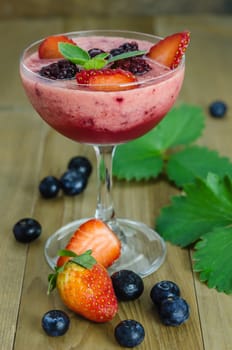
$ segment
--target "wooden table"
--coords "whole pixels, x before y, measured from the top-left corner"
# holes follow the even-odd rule
[[[192,31],[192,42],[187,54],[186,77],[179,101],[202,106],[206,113],[206,129],[199,143],[217,150],[223,155],[232,158],[231,143],[232,128],[231,101],[232,53],[232,18],[207,16],[197,17],[174,17],[149,18],[146,22],[139,19],[130,20],[106,19],[101,21],[96,19],[62,18],[0,21],[1,47],[0,84],[0,116],[1,120],[0,143],[1,174],[0,179],[1,240],[0,269],[0,349],[5,350],[43,349],[48,350],[106,350],[120,349],[114,340],[113,331],[115,326],[121,319],[132,318],[138,320],[145,326],[146,339],[137,349],[156,350],[232,350],[232,300],[230,296],[209,289],[192,270],[191,251],[168,244],[167,260],[157,272],[144,279],[145,291],[142,297],[134,302],[120,304],[119,313],[112,322],[100,325],[91,323],[69,312],[71,319],[71,328],[65,336],[57,338],[47,337],[41,327],[41,319],[44,313],[50,309],[57,308],[65,309],[56,292],[50,296],[46,296],[47,276],[50,270],[43,256],[43,247],[47,237],[62,225],[77,218],[91,216],[94,211],[96,193],[95,188],[96,178],[93,174],[85,193],[76,198],[61,197],[51,201],[41,199],[38,192],[38,184],[41,178],[50,174],[58,176],[63,173],[70,158],[78,154],[85,154],[95,164],[94,154],[88,147],[78,145],[59,135],[42,122],[33,110],[25,96],[18,75],[18,61],[21,50],[28,44],[38,38],[53,33],[73,30],[110,27],[148,31],[164,35],[187,28]],[[118,215],[143,221],[152,227],[161,207],[169,203],[170,196],[178,191],[165,182],[157,181],[150,183],[128,183],[115,181],[115,203]],[[188,322],[177,328],[162,326],[150,302],[149,291],[153,284],[162,279],[170,279],[179,284],[183,295],[191,306],[191,316]],[[34,217],[42,223],[43,231],[41,238],[29,245],[17,243],[13,237],[12,230],[14,223],[24,217]],[[229,112],[224,120],[214,120],[207,115],[207,108],[210,102],[216,99],[223,99],[229,104]],[[149,211],[143,212],[140,199],[147,200]],[[137,202],[129,205],[132,193]]]

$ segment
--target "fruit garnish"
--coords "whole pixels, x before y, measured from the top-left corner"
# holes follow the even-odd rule
[[[118,309],[117,299],[115,295],[111,279],[104,266],[96,262],[96,261],[91,254],[91,250],[86,251],[82,255],[78,255],[71,251],[67,250],[62,250],[57,253],[70,258],[63,266],[55,268],[55,273],[49,275],[48,278],[49,283],[48,292],[52,291],[56,287],[63,302],[69,309],[90,320],[98,323],[112,320]]]
[[[73,170],[69,169],[62,175],[60,179],[61,187],[64,193],[69,196],[74,196],[79,194],[83,192],[85,189],[87,185],[88,181],[88,177],[84,174],[80,172]]]
[[[152,46],[146,56],[164,65],[174,69],[178,66],[181,61],[184,54],[189,44],[190,40],[190,31],[183,31],[185,32],[176,33],[168,36]]]
[[[71,39],[66,36],[62,35],[59,35],[55,36],[50,36],[44,39],[40,44],[38,50],[39,58],[43,59],[62,58],[64,57],[58,48],[58,43],[61,42],[69,43],[73,45],[75,45],[75,44],[72,39]]]
[[[13,229],[13,233],[15,237],[16,240],[22,243],[29,243],[33,241],[38,238],[41,234],[42,230],[41,224],[36,220],[32,218],[24,218],[20,220],[14,225]]]
[[[160,305],[159,306],[158,312],[162,323],[168,326],[178,326],[187,321],[190,315],[189,306],[187,302],[182,298],[178,296],[173,296],[175,297],[168,298],[162,301]]]
[[[45,331],[47,335],[54,337],[63,335],[68,331],[70,323],[70,319],[68,315],[64,311],[55,309],[54,310],[50,310],[43,315],[41,323],[42,325],[43,330]]]
[[[131,73],[127,71],[120,69],[112,69],[108,68],[110,69],[92,70],[87,71],[83,70],[76,74],[76,79],[79,84],[86,84],[90,86],[92,90],[106,91],[110,91],[127,90],[135,87],[134,86],[129,83],[137,82],[137,78]]]
[[[105,52],[101,52],[93,57],[90,56],[89,52],[85,50],[74,44],[74,45],[69,43],[59,42],[58,47],[60,52],[64,57],[72,62],[81,66],[85,69],[101,69],[110,63],[111,63],[120,59],[142,55],[146,53],[146,51],[140,51],[140,50],[125,52],[118,55],[112,57],[109,53]]]
[[[114,261],[119,258],[121,245],[119,239],[111,229],[102,221],[98,219],[90,219],[81,225],[75,232],[66,246],[66,249],[74,252],[77,254],[81,254],[90,248],[92,251],[92,256],[100,263],[105,267],[108,267],[113,264]],[[57,266],[62,266],[70,257],[64,256],[60,256],[57,262]]]
[[[57,62],[55,62],[48,65],[42,67],[39,72],[40,75],[50,79],[56,80],[57,79],[70,79],[74,78],[79,69],[76,65],[71,62],[67,60],[60,60]]]
[[[217,118],[222,118],[226,115],[227,109],[227,104],[223,101],[218,100],[213,102],[209,105],[209,111],[211,116]]]
[[[111,275],[111,279],[113,284],[113,286],[117,299],[123,301],[129,301],[134,300],[140,297],[142,294],[144,290],[144,284],[142,278],[137,274],[133,271],[124,269],[115,272]]]
[[[69,161],[67,166],[69,170],[74,170],[81,173],[87,177],[87,179],[90,175],[92,171],[92,165],[89,159],[84,156],[73,156]]]
[[[175,296],[180,296],[180,290],[179,286],[175,283],[171,281],[166,280],[162,280],[164,281],[157,282],[152,288],[150,292],[150,297],[152,301],[155,305],[159,306],[163,300],[170,298],[177,297]]]
[[[116,61],[111,67],[112,69],[120,68],[124,70],[128,71],[135,75],[140,75],[144,74],[152,69],[148,62],[144,59],[140,57],[132,57],[130,58],[124,59]]]
[[[56,177],[52,176],[46,176],[40,181],[39,186],[39,191],[42,197],[48,199],[53,198],[57,196],[61,188],[61,184],[60,182]]]
[[[135,320],[131,319],[127,319],[118,323],[118,324],[115,328],[114,332],[115,338],[118,343],[121,347],[132,348],[133,346],[133,348],[141,344],[144,339],[145,335],[145,331],[144,328],[141,323]]]

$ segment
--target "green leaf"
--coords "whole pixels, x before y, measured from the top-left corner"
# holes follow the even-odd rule
[[[140,56],[146,53],[146,51],[134,50],[135,51],[126,52],[112,57],[108,59],[108,63],[110,63],[114,62],[118,60],[124,59],[136,56]]]
[[[169,148],[182,145],[186,145],[194,141],[201,135],[204,128],[204,115],[202,110],[200,107],[189,105],[183,104],[179,106],[172,108],[162,121],[155,127],[153,137],[154,135],[154,145],[155,149],[163,152],[168,150]]]
[[[141,180],[147,180],[151,178],[155,178],[162,171],[163,165],[163,160],[161,154],[155,150],[154,145],[154,136],[153,138],[154,129],[144,136],[138,139],[128,143],[118,146],[115,153],[114,157],[113,168],[113,174],[120,179],[130,180],[134,179],[138,181]]]
[[[58,48],[61,54],[67,59],[72,62],[76,64],[85,67],[83,68],[88,70],[93,69],[100,69],[104,67],[108,64],[121,59],[137,56],[146,53],[146,51],[135,51],[127,52],[113,57],[106,60],[110,53],[101,53],[92,58],[90,57],[89,52],[85,50],[76,45],[69,43],[58,42]]]
[[[76,64],[83,65],[86,61],[90,60],[90,57],[87,51],[84,50],[76,45],[70,43],[66,43],[60,42],[58,45],[59,50],[64,57],[72,62]]]
[[[161,213],[156,222],[156,230],[166,239],[173,243],[184,247],[196,241],[204,234],[218,227],[224,227],[232,223],[232,178],[226,176],[222,179],[214,174],[209,174],[206,179],[197,178],[195,182],[184,186],[185,193],[186,194],[172,197],[171,205],[162,209]]]
[[[162,171],[164,163],[163,161],[166,157],[165,152],[167,152],[170,147],[194,141],[201,133],[204,125],[204,118],[201,109],[197,107],[185,105],[173,108],[161,122],[159,125],[145,135],[135,140],[123,145],[118,146],[115,155],[113,169],[113,174],[120,179],[130,180],[134,179],[138,181],[157,177]]]
[[[185,184],[193,182],[196,177],[206,178],[207,174],[210,172],[214,173],[220,176],[224,176],[225,174],[232,175],[232,164],[228,158],[224,157],[220,157],[218,153],[209,149],[205,147],[195,146],[190,146],[185,149],[174,154],[170,155],[167,165],[166,170],[168,176],[170,180],[174,181],[177,186],[181,187]]]
[[[202,236],[200,241],[194,246],[196,250],[193,256],[194,262],[194,271],[200,272],[200,280],[205,282],[206,280],[209,288],[216,288],[219,292],[232,293],[232,265],[231,261],[232,255],[232,227],[220,228],[216,228]]]
[[[83,66],[85,70],[86,68],[87,70],[91,69],[99,69],[103,68],[106,64],[106,60],[104,59],[109,55],[107,54],[100,54],[96,56],[85,62]]]
[[[58,251],[58,256],[64,256],[73,258],[69,261],[71,261],[85,268],[90,269],[96,264],[96,260],[95,259],[91,254],[92,254],[92,250],[88,250],[86,251],[82,254],[78,255],[74,252],[69,250],[63,249],[65,250],[62,250]]]

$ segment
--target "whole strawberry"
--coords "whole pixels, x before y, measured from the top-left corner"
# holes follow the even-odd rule
[[[82,254],[78,255],[71,251],[67,250],[61,250],[58,255],[72,257],[63,266],[55,268],[55,273],[49,275],[49,292],[57,287],[60,297],[65,305],[71,310],[80,315],[92,321],[100,323],[106,322],[112,320],[118,309],[117,299],[115,295],[110,276],[108,275],[107,270],[92,257],[91,250],[89,250]]]

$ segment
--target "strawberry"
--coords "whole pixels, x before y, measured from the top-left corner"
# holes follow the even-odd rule
[[[63,42],[70,43],[75,45],[75,44],[72,39],[71,39],[66,36],[62,35],[57,35],[59,36],[50,36],[44,39],[39,46],[38,50],[39,58],[43,59],[62,58],[63,58],[63,55],[59,52],[58,45],[59,42]]]
[[[114,261],[119,258],[121,245],[119,239],[111,229],[102,221],[98,219],[90,219],[80,226],[75,232],[66,246],[66,249],[70,250],[78,254],[82,253],[88,249],[91,249],[93,257],[106,268],[113,264]],[[65,256],[58,257],[57,266],[62,266],[69,258]]]
[[[112,320],[118,309],[117,299],[113,288],[112,281],[105,268],[94,259],[91,254],[91,250],[87,251],[83,254],[79,255],[67,250],[60,251],[61,255],[66,255],[72,258],[61,267],[57,268],[56,269],[55,273],[48,276],[49,284],[48,293],[56,287],[63,302],[69,309],[82,316],[92,321],[100,323]]]
[[[91,89],[95,90],[104,91],[111,91],[126,90],[131,89],[135,87],[135,85],[130,85],[130,83],[137,82],[137,78],[131,73],[123,70],[119,68],[115,69],[106,68],[97,70],[93,69],[89,70],[83,70],[76,74],[77,83],[82,84],[86,84],[90,85]]]
[[[148,57],[162,64],[171,68],[172,69],[176,68],[179,64],[187,48],[190,41],[190,31],[183,31],[185,32],[176,33],[169,36],[160,41],[152,46],[147,54]]]

